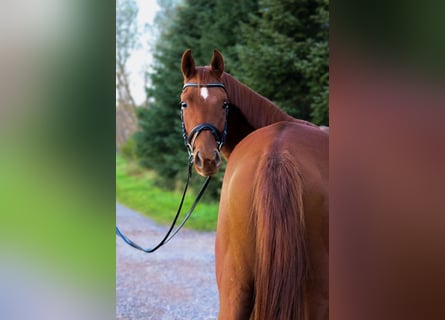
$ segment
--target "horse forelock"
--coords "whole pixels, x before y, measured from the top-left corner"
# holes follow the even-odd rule
[[[219,82],[221,81],[215,74],[212,70],[210,66],[203,66],[201,67],[197,67],[196,70],[196,82],[199,84],[205,84]]]
[[[200,66],[196,68],[194,74],[190,77],[185,79],[183,83],[192,83],[197,85],[198,90],[187,93],[187,91],[182,91],[190,99],[197,99],[199,96],[201,99],[201,103],[205,103],[209,100],[215,101],[215,99],[208,98],[215,96],[221,99],[227,100],[226,94],[224,90],[214,90],[219,88],[210,89],[206,85],[208,84],[221,83],[221,79],[212,70],[210,66]]]

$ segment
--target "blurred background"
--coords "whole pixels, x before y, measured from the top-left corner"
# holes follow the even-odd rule
[[[115,252],[114,216],[115,206],[115,145],[114,141],[115,115],[110,111],[114,103],[115,5],[99,1],[86,1],[21,0],[1,2],[0,8],[0,216],[0,319],[110,319],[114,317],[114,306]]]

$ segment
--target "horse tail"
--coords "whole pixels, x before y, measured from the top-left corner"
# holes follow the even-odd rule
[[[288,152],[273,153],[273,152],[262,157],[259,164],[254,188],[253,209],[257,226],[256,241],[257,258],[255,268],[255,301],[253,311],[253,319],[262,320],[266,319],[283,320],[293,319],[298,320],[306,319],[307,315],[304,293],[309,272],[309,263],[307,250],[305,222],[304,218],[302,176],[294,160]]]

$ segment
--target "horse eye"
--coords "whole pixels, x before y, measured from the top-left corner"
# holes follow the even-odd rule
[[[185,101],[181,101],[180,103],[180,107],[182,108],[186,108],[187,107],[187,103]]]

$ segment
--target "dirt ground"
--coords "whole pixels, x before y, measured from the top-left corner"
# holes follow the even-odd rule
[[[116,319],[123,320],[201,320],[217,319],[218,309],[218,296],[214,268],[214,250],[215,232],[199,232],[183,229],[167,244],[154,253],[148,254],[137,250],[129,246],[116,236]],[[137,243],[145,247],[151,247],[161,240],[168,228],[158,225],[151,220],[119,204],[116,204],[116,223],[124,234]]]

